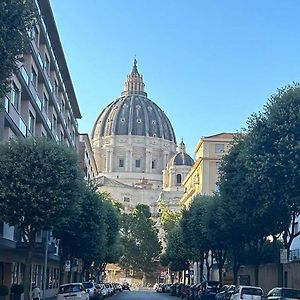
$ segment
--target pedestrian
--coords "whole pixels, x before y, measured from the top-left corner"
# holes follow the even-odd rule
[[[40,288],[35,285],[33,287],[32,296],[33,300],[40,300],[41,296],[41,292]]]

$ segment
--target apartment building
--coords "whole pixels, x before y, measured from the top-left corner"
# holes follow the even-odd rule
[[[86,134],[80,134],[79,139],[79,150],[78,148],[79,160],[80,168],[83,170],[84,174],[85,180],[94,180],[98,173],[96,162],[94,156],[94,152],[93,154],[91,143],[88,134],[84,133]]]
[[[183,182],[184,189],[184,193],[180,201],[182,206],[188,207],[192,201],[193,197],[198,194],[203,195],[209,195],[217,190],[218,170],[222,158],[229,150],[233,141],[234,135],[233,133],[220,133],[218,134],[201,138],[195,149],[196,160],[190,171]]]
[[[77,119],[81,118],[80,110],[56,26],[49,0],[34,0],[39,14],[36,24],[28,34],[32,39],[28,51],[23,55],[18,69],[11,79],[11,90],[4,99],[4,108],[0,113],[0,140],[5,141],[18,137],[47,137],[63,143],[77,151],[79,147],[79,139]],[[21,242],[21,236],[17,228],[11,227],[4,223],[0,223],[0,283],[4,284],[9,287],[14,283],[22,283],[24,268],[24,246]],[[59,282],[59,261],[57,241],[53,240],[49,236],[48,241],[48,262],[46,286],[46,296],[55,295]],[[47,235],[42,231],[36,238],[37,247],[32,268],[32,282],[43,288],[44,247]]]

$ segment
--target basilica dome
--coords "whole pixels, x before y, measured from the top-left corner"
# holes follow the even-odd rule
[[[173,128],[167,116],[154,102],[147,98],[147,95],[144,91],[144,87],[143,76],[138,73],[137,66],[137,62],[135,59],[132,71],[127,77],[127,80],[125,84],[124,90],[119,98],[109,104],[101,113],[96,121],[92,131],[92,140],[108,136],[127,135],[153,137],[159,138],[176,143],[176,140]]]
[[[178,152],[172,157],[168,163],[168,167],[175,166],[193,166],[194,162],[194,161],[191,157],[191,156],[186,153],[185,145],[182,140],[178,147]]]

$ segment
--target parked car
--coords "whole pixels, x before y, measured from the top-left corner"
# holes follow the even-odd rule
[[[202,282],[201,281],[200,288],[198,294],[198,299],[203,300],[215,300],[216,295],[219,291],[221,287],[221,283],[218,281],[206,280]]]
[[[176,295],[177,297],[181,297],[183,293],[184,284],[182,283],[180,283],[176,285]]]
[[[89,298],[92,299],[96,299],[98,295],[98,291],[94,282],[84,282],[82,283],[85,289],[89,294]]]
[[[170,291],[171,284],[165,284],[164,292],[167,293],[171,292]]]
[[[236,286],[234,290],[232,296],[231,294],[230,300],[242,300],[240,299],[247,300],[262,300],[263,298],[263,292],[262,288],[254,286]]]
[[[170,295],[172,296],[176,296],[176,284],[171,284],[170,289]]]
[[[235,285],[226,285],[222,286],[218,293],[216,295],[216,300],[229,300],[231,296],[232,295],[235,288]]]
[[[190,299],[192,300],[196,300],[198,296],[198,293],[201,287],[201,284],[199,283],[195,284],[194,283],[191,287]]]
[[[287,288],[275,287],[277,288],[274,288],[267,293],[266,299],[269,300],[285,300],[296,299],[300,299],[300,291],[299,289],[295,289]]]
[[[122,285],[122,289],[125,290],[129,290],[130,292],[130,287],[128,282],[124,282]]]
[[[63,300],[72,298],[72,300],[89,300],[89,293],[87,292],[86,291],[82,283],[67,283],[69,284],[64,284],[59,286],[59,288],[56,299],[59,300]]]
[[[104,297],[108,297],[109,295],[109,291],[106,287],[105,284],[102,283],[97,285],[97,289],[101,291],[100,292],[103,297],[104,299]]]
[[[184,299],[190,299],[191,290],[191,286],[189,285],[183,285],[182,289],[182,293],[181,298]]]

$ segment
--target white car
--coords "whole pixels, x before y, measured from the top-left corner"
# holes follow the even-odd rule
[[[106,287],[105,284],[99,284],[100,293],[101,293],[103,297],[108,297],[109,295],[109,291]]]
[[[59,300],[71,299],[74,300],[89,300],[89,293],[87,292],[86,291],[82,283],[70,283],[66,284],[60,285],[57,295],[56,299]]]
[[[96,298],[98,294],[98,291],[94,282],[84,282],[82,283],[85,289],[89,294],[89,298],[91,299],[92,298]]]
[[[262,300],[263,296],[263,292],[262,288],[254,286],[236,286],[234,290],[232,296],[231,294],[230,300]]]

